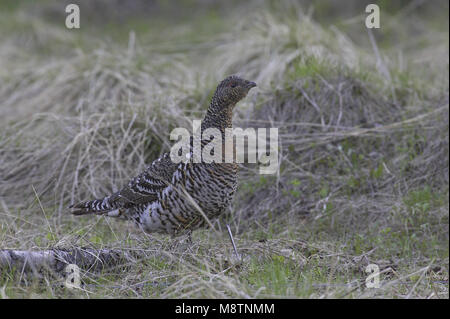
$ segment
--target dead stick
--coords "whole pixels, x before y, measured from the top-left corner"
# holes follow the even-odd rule
[[[74,264],[86,271],[100,271],[104,269],[135,262],[139,255],[137,252],[131,252],[123,250],[113,249],[97,249],[76,247],[78,248],[62,249],[57,248],[38,251],[16,250],[10,249],[0,250],[0,273],[6,270],[15,270],[23,272],[28,272],[39,273],[45,270],[50,270],[59,274],[64,274],[67,265]]]
[[[236,255],[238,259],[240,259],[240,255],[238,254],[237,250],[233,237],[231,230],[229,225],[228,224],[226,225],[228,232],[229,236],[234,249]]]

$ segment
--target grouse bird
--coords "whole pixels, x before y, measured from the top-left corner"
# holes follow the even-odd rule
[[[189,232],[206,224],[206,219],[217,217],[225,210],[233,198],[236,189],[238,173],[238,167],[236,163],[227,161],[217,162],[193,161],[192,156],[187,155],[187,160],[180,163],[174,163],[169,153],[165,153],[162,157],[154,161],[140,174],[134,178],[123,188],[117,192],[103,198],[71,205],[72,214],[77,215],[94,214],[120,218],[133,221],[136,225],[148,233],[155,232],[177,235],[183,232]],[[255,83],[234,75],[226,78],[218,85],[200,128],[202,133],[209,128],[218,129],[223,138],[227,128],[232,128],[232,111],[236,104],[246,96],[251,88],[256,87]],[[201,147],[205,146],[205,141],[201,140]],[[192,147],[193,140],[191,136],[190,143]],[[224,143],[221,148],[225,150]]]

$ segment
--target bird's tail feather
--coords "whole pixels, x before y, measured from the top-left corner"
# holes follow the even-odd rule
[[[117,209],[116,205],[115,205],[109,201],[109,196],[104,198],[83,202],[69,206],[70,209],[72,209],[71,213],[74,215],[95,214],[100,215],[106,214],[109,212]]]

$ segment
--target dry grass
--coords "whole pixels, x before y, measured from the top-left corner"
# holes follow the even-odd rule
[[[448,298],[448,125],[448,11],[445,3],[423,4],[421,8],[385,12],[382,29],[370,36],[358,16],[342,19],[342,25],[330,26],[315,22],[326,2],[317,5],[313,16],[291,1],[254,3],[229,7],[212,3],[196,13],[194,21],[169,19],[180,14],[173,8],[156,8],[150,16],[133,16],[133,6],[119,18],[119,28],[108,24],[108,10],[88,18],[95,26],[77,31],[66,30],[58,13],[62,5],[52,1],[0,13],[0,60],[3,67],[0,71],[0,211],[1,220],[0,241],[1,248],[30,249],[79,246],[137,249],[149,256],[129,267],[96,275],[84,274],[84,291],[69,291],[57,280],[47,278],[40,282],[25,282],[9,274],[2,274],[3,295],[10,297],[74,297],[253,298],[257,297]],[[234,123],[243,127],[278,127],[280,131],[280,168],[275,176],[259,176],[256,165],[244,165],[235,202],[227,215],[214,223],[215,230],[196,231],[192,247],[164,236],[146,236],[127,224],[99,217],[73,218],[65,208],[71,203],[115,191],[148,163],[170,147],[169,132],[176,126],[190,127],[189,120],[201,118],[217,81],[234,72],[258,83],[258,89],[241,102]],[[381,289],[365,289],[365,267],[370,263],[377,263],[383,272]],[[231,224],[243,262],[236,262],[223,222]],[[412,18],[416,23],[411,35],[408,30]],[[359,34],[342,32],[346,28],[359,30]]]

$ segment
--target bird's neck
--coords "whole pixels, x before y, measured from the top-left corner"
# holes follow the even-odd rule
[[[226,128],[232,128],[232,113],[234,104],[224,101],[219,98],[215,94],[213,98],[205,116],[202,122],[202,132],[208,128],[215,128],[219,129],[223,134]]]

